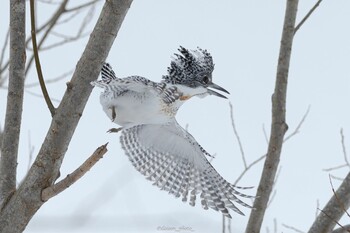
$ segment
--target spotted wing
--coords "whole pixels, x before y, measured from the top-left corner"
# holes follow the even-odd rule
[[[90,83],[93,85],[104,89],[107,96],[113,93],[113,96],[118,96],[128,91],[133,91],[137,93],[143,93],[148,91],[152,92],[157,84],[157,83],[151,81],[143,77],[137,76],[131,76],[124,78],[117,78],[112,68],[108,63],[104,63],[104,64],[101,70],[101,79]]]
[[[178,197],[182,196],[182,200],[186,202],[189,194],[189,204],[194,207],[197,195],[200,196],[202,207],[205,209],[211,208],[220,212],[224,215],[231,218],[228,209],[229,208],[238,213],[244,215],[232,202],[236,202],[246,207],[251,207],[242,201],[236,196],[247,197],[252,197],[242,194],[234,189],[239,188],[229,183],[222,177],[219,174],[204,156],[207,152],[197,143],[193,136],[184,130],[175,120],[166,124],[152,125],[139,125],[129,128],[123,130],[120,139],[122,146],[133,165],[138,171],[144,175],[156,185],[162,189]]]

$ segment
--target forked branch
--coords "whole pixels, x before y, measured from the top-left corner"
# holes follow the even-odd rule
[[[47,188],[42,191],[42,201],[46,201],[60,193],[69,187],[73,184],[79,179],[87,173],[103,156],[107,151],[107,145],[108,143],[105,144],[97,148],[93,154],[80,166],[73,172],[57,183]]]

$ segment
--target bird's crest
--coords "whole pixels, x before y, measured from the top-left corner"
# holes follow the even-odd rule
[[[189,50],[181,46],[178,50],[181,54],[174,54],[175,56],[171,62],[170,67],[168,67],[168,75],[163,76],[164,81],[168,83],[175,84],[180,84],[185,83],[189,85],[191,80],[196,80],[200,76],[204,74],[211,74],[214,69],[214,65],[212,57],[209,52],[198,47],[196,50]]]

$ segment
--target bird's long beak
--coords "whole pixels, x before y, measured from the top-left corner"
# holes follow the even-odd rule
[[[219,97],[228,99],[227,98],[227,97],[213,90],[209,89],[210,88],[218,90],[224,92],[228,94],[230,94],[227,90],[218,85],[213,83],[209,83],[208,86],[209,88],[207,89],[209,94],[212,95],[218,96]]]

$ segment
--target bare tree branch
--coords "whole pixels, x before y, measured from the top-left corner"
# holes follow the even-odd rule
[[[54,78],[46,80],[45,82],[46,84],[50,84],[55,83],[62,80],[66,78],[72,74],[74,70],[69,70],[71,71],[68,71]],[[35,87],[41,84],[38,83],[40,82],[36,82],[34,83],[30,83],[25,85],[25,86],[27,89],[30,88]]]
[[[295,232],[300,233],[305,233],[305,232],[298,229],[292,226],[290,226],[286,224],[282,224],[282,226]]]
[[[72,8],[67,9],[66,12],[70,12],[80,10],[87,7],[92,5],[99,1],[100,0],[93,0],[89,2],[88,2]]]
[[[344,160],[347,166],[350,168],[350,164],[348,160],[347,151],[346,153],[345,138],[343,133],[343,129],[342,127],[340,131],[341,139],[342,150],[343,152]]]
[[[275,189],[270,197],[268,202],[267,205],[267,209],[270,206],[273,201],[275,197],[277,192],[275,188],[282,169],[281,165],[278,169],[277,173],[275,177],[275,179],[273,185],[273,189]]]
[[[0,70],[2,70],[3,64],[5,53],[7,49],[8,44],[9,36],[10,31],[8,30],[6,34],[6,35],[3,47],[2,48],[0,58]],[[0,72],[0,86],[2,86],[4,79],[2,76],[3,72]]]
[[[35,160],[31,168],[19,187],[8,202],[3,208],[0,214],[0,232],[22,232],[32,217],[43,204],[41,197],[42,190],[52,185],[59,174],[59,170],[68,147],[81,116],[92,89],[90,82],[96,80],[100,71],[103,62],[106,58],[126,14],[131,4],[132,0],[108,0],[105,3],[99,18],[82,55],[76,67],[76,69],[53,119],[47,134]],[[10,220],[16,219],[16,221]]]
[[[63,0],[57,11],[55,13],[51,19],[40,28],[36,31],[38,32],[42,30],[47,27],[47,28],[40,40],[37,46],[37,47],[39,51],[44,42],[47,38],[53,28],[57,22],[58,20],[66,10],[66,6],[68,2],[68,0]],[[28,59],[28,61],[25,72],[26,76],[28,72],[34,59],[34,55]],[[27,39],[30,40],[31,38]]]
[[[1,53],[0,66],[0,76],[1,74],[0,82],[0,86],[2,86],[2,82],[3,83],[5,79],[4,80],[3,74],[6,70],[9,64],[9,61],[7,61],[3,66],[4,60],[3,62],[5,54],[8,43],[10,30],[8,30]]]
[[[340,186],[318,216],[312,225],[308,232],[309,233],[331,232],[334,228],[337,223],[344,213],[344,209],[348,209],[350,206],[350,172],[348,174]]]
[[[316,219],[319,213],[319,208],[320,204],[318,198],[316,204],[315,218]]]
[[[336,170],[346,167],[348,167],[348,165],[346,164],[342,164],[344,165],[341,165],[329,168],[325,169],[322,170],[327,172],[331,171]]]
[[[229,103],[230,111],[231,121],[231,125],[232,125],[235,136],[239,145],[240,150],[244,166],[245,169],[247,169],[247,163],[245,158],[245,154],[243,148],[238,132],[235,125],[233,114],[233,107],[230,101]]]
[[[332,231],[332,233],[346,233],[350,232],[350,224],[346,225],[345,225]]]
[[[242,173],[241,173],[233,184],[235,185],[239,184],[238,183],[243,177],[250,169],[251,168],[256,164],[261,161],[266,157],[266,154],[265,154],[261,156],[247,166],[246,169],[243,170]]]
[[[87,32],[87,33],[82,34],[70,37],[67,36],[66,38],[58,42],[54,43],[51,44],[41,48],[41,51],[48,50],[61,46],[68,43],[76,41],[89,35],[90,33]]]
[[[238,184],[238,183],[251,168],[259,162],[263,160],[266,156],[266,154],[264,154],[252,162],[248,165],[247,166],[238,177],[234,183],[234,185]],[[284,143],[299,133],[301,128],[307,117],[310,109],[310,105],[300,121],[297,126],[292,133],[288,136],[286,138],[283,142]],[[265,129],[264,124],[263,126],[263,130],[267,144],[268,142],[267,135]],[[233,117],[231,114],[231,118]]]
[[[35,59],[36,68],[41,89],[45,100],[50,112],[52,117],[54,116],[56,110],[54,106],[53,105],[48,93],[45,83],[42,72],[41,67],[38,51],[36,40],[36,36],[35,17],[35,11],[34,0],[30,0],[30,4],[31,24],[31,31],[33,47],[33,51]]]
[[[255,199],[249,220],[246,229],[246,233],[259,233],[266,209],[269,198],[272,191],[273,185],[279,162],[283,143],[283,139],[288,127],[285,121],[286,99],[288,75],[293,40],[295,23],[298,5],[298,0],[287,0],[285,16],[281,42],[280,51],[278,62],[276,81],[274,93],[272,97],[272,119],[269,144],[267,155],[257,193],[258,198]]]
[[[73,42],[78,40],[89,35],[91,33],[89,32],[84,32],[85,29],[88,25],[92,19],[94,14],[95,8],[93,5],[88,11],[83,19],[79,28],[77,31],[76,35],[72,36],[63,35],[63,34],[52,31],[51,34],[56,36],[62,38],[62,40],[58,42],[46,46],[42,46],[41,48],[41,51],[48,50],[56,47],[61,46],[65,44]],[[76,10],[78,14],[81,13],[77,10]],[[68,11],[64,12],[67,13],[67,12]],[[66,19],[69,20],[71,19]]]
[[[108,143],[97,148],[91,156],[80,166],[72,173],[68,175],[64,179],[53,185],[49,187],[44,189],[42,192],[42,201],[46,201],[60,193],[76,182],[79,179],[87,173],[103,156],[107,151],[107,145]]]
[[[34,146],[32,146],[31,141],[31,137],[29,132],[28,135],[28,147],[29,155],[28,162],[27,171],[29,171],[31,164],[33,160]]]
[[[284,142],[285,142],[291,138],[292,137],[299,133],[301,131],[299,131],[305,120],[309,113],[310,109],[310,105],[309,105],[306,111],[301,120],[295,129],[292,133],[285,137]]]
[[[41,98],[41,99],[45,97],[41,94],[38,94],[34,92],[30,91],[27,89],[25,89],[25,93],[26,93],[35,97]],[[58,105],[60,102],[60,100],[55,98],[51,98],[52,101],[57,103]]]
[[[262,128],[265,140],[268,145],[269,141],[266,131],[265,126],[263,123]]]
[[[294,30],[294,34],[296,33],[305,22],[311,15],[318,6],[319,6],[322,1],[323,0],[318,0],[316,3],[310,10],[306,15],[295,28]]]
[[[274,233],[277,233],[278,229],[277,228],[277,219],[275,218],[273,219],[274,225]]]
[[[19,139],[22,115],[24,86],[24,72],[26,59],[25,42],[25,0],[14,0],[10,2],[10,58],[9,81],[6,112],[5,122],[1,148],[0,169],[0,209],[4,206],[16,189],[16,174],[18,151]]]
[[[349,164],[346,148],[345,143],[345,139],[343,131],[343,128],[340,129],[341,143],[343,153],[343,157],[344,157],[345,164],[340,165],[333,167],[325,169],[322,170],[327,172],[339,169],[346,167],[350,168],[350,162]]]

